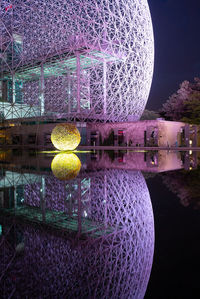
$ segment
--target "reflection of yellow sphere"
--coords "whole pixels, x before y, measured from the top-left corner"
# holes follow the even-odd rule
[[[66,123],[62,123],[64,124],[58,124],[53,130],[51,134],[51,140],[53,144],[57,149],[62,150],[74,150],[79,144],[81,139],[80,134],[78,130],[75,125]]]
[[[61,180],[69,180],[75,178],[78,174],[80,170],[81,166],[81,162],[78,157],[74,154],[60,153],[61,154],[57,154],[52,161],[51,166],[52,171],[55,177],[56,177]]]

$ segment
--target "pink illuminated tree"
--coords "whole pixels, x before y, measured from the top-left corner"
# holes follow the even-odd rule
[[[166,103],[164,103],[162,108],[160,111],[160,115],[164,117],[165,119],[170,120],[182,121],[195,124],[200,124],[200,79],[195,77],[194,82],[195,83],[191,83],[188,81],[183,81],[180,85],[180,87],[177,92],[172,95]]]

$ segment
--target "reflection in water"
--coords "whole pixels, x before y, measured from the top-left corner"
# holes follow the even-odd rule
[[[92,168],[97,169],[102,169],[107,168],[112,169],[128,169],[141,170],[149,172],[153,172],[157,173],[167,171],[175,170],[184,168],[185,169],[193,169],[197,167],[198,161],[197,156],[197,152],[190,152],[190,155],[186,152],[170,151],[165,150],[159,151],[138,151],[137,152],[133,151],[102,151],[96,152],[92,154],[92,158],[88,166],[91,170]]]
[[[71,123],[58,123],[54,128],[51,134],[51,140],[54,146],[58,149],[62,151],[69,150],[74,150],[79,144],[81,140],[80,132],[79,131],[75,125]]]
[[[139,170],[156,173],[180,169],[184,169],[189,170],[197,168],[200,160],[200,152],[191,151],[187,152],[169,151],[164,150],[160,151],[133,151],[93,151],[89,154],[78,154],[82,164],[81,171],[87,170],[106,169],[120,169]],[[39,154],[31,150],[27,151],[24,151],[16,149],[0,152],[0,165],[8,170],[18,169],[25,172],[29,170],[36,173],[48,173],[51,169],[52,155],[54,152],[49,152],[46,154]],[[62,164],[62,159],[58,158],[59,162],[57,162]],[[78,161],[75,162],[78,168]],[[70,163],[68,167],[71,167]],[[60,168],[60,166],[55,168]]]
[[[37,181],[18,186],[10,186],[4,189],[0,221],[2,229],[1,245],[3,249],[1,257],[1,269],[7,269],[2,273],[4,282],[0,288],[8,298],[13,292],[15,297],[40,298],[143,298],[145,293],[152,265],[154,245],[154,225],[152,208],[149,193],[144,179],[140,171],[114,170],[100,170],[102,171],[87,173],[67,182],[57,180],[52,174],[39,176]],[[6,193],[6,189],[11,190],[13,201]],[[21,193],[15,189],[21,187]]]
[[[60,153],[55,156],[52,161],[51,166],[52,171],[55,176],[56,177],[60,180],[67,180],[75,178],[78,174],[80,170],[81,166],[81,162],[80,160],[75,154],[71,153],[70,154],[66,153]]]
[[[162,174],[162,178],[164,183],[169,189],[171,191],[176,194],[180,199],[181,204],[186,207],[189,206],[193,207],[195,209],[200,209],[200,166],[199,166],[195,169],[190,171],[180,170],[176,172],[169,172]]]

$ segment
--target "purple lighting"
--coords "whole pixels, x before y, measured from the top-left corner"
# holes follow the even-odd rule
[[[0,265],[2,281],[0,285],[0,292],[4,293],[7,298],[13,293],[16,298],[21,297],[36,298],[40,297],[69,298],[126,298],[143,299],[146,290],[152,265],[154,246],[154,226],[153,213],[149,193],[144,178],[140,172],[123,170],[104,170],[78,177],[70,182],[59,181],[53,176],[41,177],[41,183],[30,184],[24,188],[24,200],[23,205],[15,206],[6,217],[0,215],[0,222],[2,226],[2,231]],[[18,216],[27,222],[18,221]]]
[[[88,119],[97,120],[123,121],[139,119],[147,102],[153,74],[154,48],[153,32],[150,13],[147,0],[140,0],[129,1],[123,0],[113,1],[65,0],[33,1],[13,0],[9,7],[6,1],[1,1],[0,9],[0,51],[1,77],[4,93],[4,103],[1,108],[6,119],[26,117],[47,116],[66,117],[69,121],[75,118],[83,121]],[[7,14],[4,10],[12,12]]]
[[[12,261],[10,269],[4,278],[5,285],[10,284],[9,290],[11,286],[16,288],[15,294],[27,297],[32,291],[32,296],[46,296],[78,298],[84,297],[91,298],[143,298],[147,287],[152,265],[154,246],[154,226],[153,213],[149,193],[144,178],[140,172],[123,170],[107,170],[80,176],[70,182],[59,181],[54,177],[41,177],[41,183],[27,185],[24,190],[24,206],[19,209],[20,215],[27,219],[25,226],[21,224],[12,229],[11,223],[4,218],[4,225],[9,236],[9,226],[12,233],[16,232],[19,239],[6,237],[3,243],[4,249],[4,256],[1,262],[9,261],[16,250],[21,250],[21,255]],[[29,209],[37,215],[40,208],[43,220],[34,218]],[[68,230],[74,230],[74,235],[62,235],[68,225]],[[55,218],[53,222],[49,217],[54,214]],[[31,224],[32,222],[38,224],[36,229]],[[9,242],[19,242],[11,246]],[[49,227],[47,231],[45,227],[49,222]],[[15,282],[10,278],[16,277]]]

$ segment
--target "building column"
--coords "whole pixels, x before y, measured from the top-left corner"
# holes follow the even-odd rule
[[[194,125],[192,127],[192,132],[191,133],[193,134],[192,143],[192,147],[196,147],[197,145],[197,127],[198,126]]]
[[[77,84],[77,93],[76,95],[77,99],[76,97],[77,103],[77,112],[80,113],[80,55],[78,52],[76,55],[76,68]]]
[[[7,80],[3,80],[2,83],[2,98],[4,102],[8,102],[8,81]]]
[[[68,106],[68,113],[72,112],[71,111],[71,91],[70,86],[71,88],[70,83],[70,72],[68,72],[67,75],[67,94],[68,104],[67,102]]]
[[[14,199],[13,197],[14,201],[14,208],[16,211],[17,205],[17,195],[16,188],[18,187],[14,186],[13,189],[13,195]]]
[[[80,237],[82,229],[82,214],[81,216],[82,211],[81,196],[81,179],[78,179],[78,237]]]
[[[45,179],[43,176],[41,179],[40,194],[40,206],[42,214],[42,219],[44,223],[46,220],[46,215],[45,208],[46,210],[45,197]]]
[[[106,115],[107,111],[107,100],[106,102],[107,98],[106,100],[107,94],[106,85],[107,81],[106,83],[107,67],[106,61],[104,58],[103,65],[103,114]]]
[[[107,177],[105,173],[104,176],[104,201],[103,199],[104,207],[104,221],[105,229],[106,229],[108,224],[107,209]]]
[[[42,116],[44,113],[44,67],[42,62],[41,66],[41,70],[40,68],[41,73],[40,80],[40,94],[39,96],[40,110]]]
[[[184,130],[185,128],[185,146],[188,147],[190,146],[189,142],[190,134],[190,125],[188,124],[186,124]]]
[[[118,128],[116,129],[114,129],[114,146],[118,146],[119,145],[118,140]]]
[[[12,103],[15,103],[16,101],[16,97],[15,82],[15,75],[16,74],[12,73]]]
[[[90,144],[91,142],[91,130],[90,127],[89,129],[87,125],[86,130],[86,145],[92,145]]]

